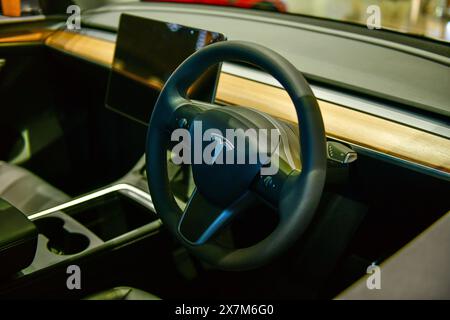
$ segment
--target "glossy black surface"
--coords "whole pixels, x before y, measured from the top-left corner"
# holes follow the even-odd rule
[[[226,40],[222,34],[188,27],[177,24],[162,22],[125,14],[121,16],[112,71],[111,71],[106,99],[106,106],[144,124],[148,123],[156,100],[166,81],[183,60],[199,49],[211,43]],[[218,73],[218,65],[207,71],[193,86],[190,92],[191,97],[198,100],[211,101],[214,95]]]

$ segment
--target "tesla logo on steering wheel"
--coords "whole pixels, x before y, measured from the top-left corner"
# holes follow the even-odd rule
[[[216,133],[211,133],[211,137],[216,143],[213,151],[211,160],[211,164],[214,164],[221,153],[223,151],[224,147],[229,151],[234,149],[234,146],[228,139],[221,135]]]

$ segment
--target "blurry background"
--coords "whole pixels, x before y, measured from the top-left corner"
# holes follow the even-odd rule
[[[285,0],[286,8],[287,12],[302,14],[357,23],[365,25],[368,17],[366,11],[369,5],[378,5],[381,10],[381,22],[382,28],[420,35],[447,41],[450,41],[450,0]]]

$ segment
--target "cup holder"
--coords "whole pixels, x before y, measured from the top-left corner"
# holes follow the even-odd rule
[[[42,218],[34,221],[40,233],[49,239],[47,245],[47,249],[54,254],[63,255],[70,255],[82,252],[89,247],[90,242],[89,238],[82,234],[78,233],[72,233],[64,228],[64,220],[56,217],[48,217],[46,218]]]

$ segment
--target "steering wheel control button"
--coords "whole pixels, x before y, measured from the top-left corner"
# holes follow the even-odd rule
[[[193,106],[188,103],[177,108],[171,117],[169,128],[172,131],[176,129],[188,129],[194,118],[203,110],[199,107]]]
[[[276,175],[270,176],[257,176],[254,183],[252,185],[251,189],[263,200],[273,207],[277,209],[281,190],[289,174],[283,171],[284,170],[279,170]]]
[[[186,118],[180,118],[178,121],[178,128],[188,128],[188,122]]]

